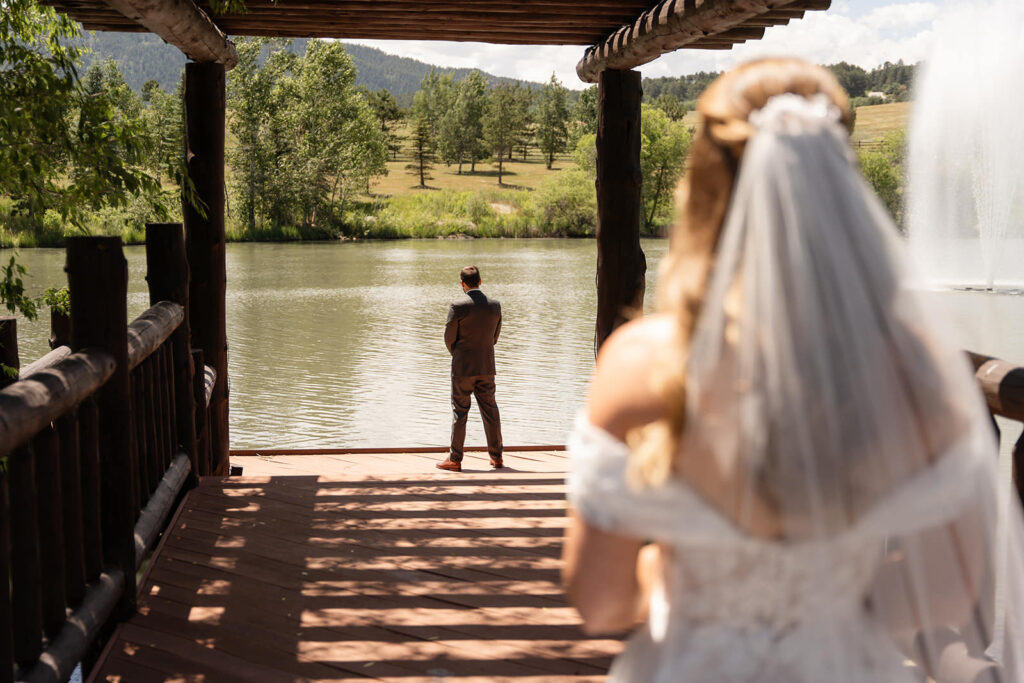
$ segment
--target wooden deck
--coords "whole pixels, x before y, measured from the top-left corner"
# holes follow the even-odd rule
[[[621,645],[616,639],[586,639],[559,589],[559,555],[564,522],[565,453],[506,453],[507,470],[490,472],[485,454],[467,454],[462,474],[443,473],[432,466],[441,457],[428,454],[323,456],[235,457],[247,476],[225,479],[207,478],[188,495],[140,585],[140,613],[119,627],[93,673],[93,681],[286,681],[367,679],[412,682],[519,681],[599,681]]]

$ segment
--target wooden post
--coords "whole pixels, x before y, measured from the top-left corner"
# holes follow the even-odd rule
[[[101,483],[102,479],[99,444],[100,435],[99,412],[95,397],[89,397],[78,408],[79,430],[79,444],[82,504],[82,531],[85,578],[87,582],[92,582],[99,577],[103,569],[103,557],[102,550],[103,542],[101,504]]]
[[[0,364],[16,372],[20,367],[20,363],[17,334],[17,319],[13,316],[0,316]],[[17,374],[8,375],[6,370],[0,369],[0,389],[18,380]]]
[[[131,385],[133,405],[133,418],[135,434],[138,491],[140,507],[147,505],[152,489],[149,478],[149,454],[146,433],[146,415],[143,401],[144,381],[143,368],[146,363],[142,363],[131,372]]]
[[[135,462],[133,457],[132,408],[127,345],[127,266],[120,237],[71,237],[67,244],[67,271],[69,284],[72,322],[72,350],[77,351],[87,347],[99,347],[111,354],[117,363],[115,373],[97,393],[100,423],[98,435],[100,448],[102,540],[105,561],[124,571],[126,586],[119,605],[120,618],[126,618],[135,611],[136,603],[134,520],[138,506],[135,494]]]
[[[0,474],[0,683],[13,683],[14,654],[13,649],[13,620],[10,585],[11,577],[11,549],[10,522],[8,492],[8,477],[6,467]]]
[[[34,456],[28,448],[22,446],[6,458],[4,478],[9,490],[9,547],[5,549],[9,557],[10,585],[10,593],[4,592],[10,601],[7,606],[18,626],[11,634],[14,660],[20,664],[32,664],[42,652],[43,621],[38,522],[38,508]],[[20,366],[17,342],[17,321],[13,316],[0,317],[0,363],[16,371]],[[16,382],[18,377],[2,372],[0,376],[0,388]]]
[[[161,388],[164,393],[167,410],[164,417],[166,423],[165,428],[168,435],[169,444],[168,467],[181,449],[179,443],[177,432],[178,428],[175,391],[177,379],[173,360],[173,344],[168,340],[157,352],[159,361],[163,363],[166,384]]]
[[[641,147],[640,125],[642,89],[640,73],[635,71],[603,70],[600,75],[598,85],[597,176],[597,290],[598,296],[595,347],[599,347],[614,329],[642,310],[645,282],[646,260],[639,243],[642,214],[640,151]]]
[[[165,375],[160,359],[159,349],[157,349],[145,362],[151,373],[154,411],[154,422],[152,423],[156,437],[157,447],[155,451],[158,455],[156,467],[154,471],[157,483],[165,470],[170,459],[168,452],[169,435],[167,434],[166,423],[164,416],[167,408],[163,388],[164,383],[170,380]]]
[[[56,423],[60,441],[61,487],[63,521],[66,592],[68,603],[73,606],[78,605],[84,597],[85,579],[83,540],[82,508],[81,460],[77,411],[73,410],[59,419]]]
[[[195,408],[192,386],[195,371],[190,350],[189,297],[189,268],[186,256],[185,239],[181,223],[166,224],[148,224],[146,228],[147,262],[147,280],[149,285],[151,305],[164,300],[176,303],[183,307],[185,314],[183,322],[170,338],[172,353],[176,424],[176,440],[180,447],[188,456],[191,464],[190,485],[195,485],[199,471],[195,419]]]
[[[66,594],[66,582],[64,560],[65,545],[63,525],[63,509],[60,472],[60,445],[57,430],[51,425],[37,435],[32,442],[32,449],[35,459],[35,470],[38,511],[37,521],[39,533],[40,580],[42,587],[42,610],[44,631],[51,640],[59,633],[65,622]]]
[[[10,587],[11,583],[11,543],[8,489],[8,469],[6,464],[0,472],[0,683],[8,683],[13,680],[13,670],[14,656],[12,599]],[[16,369],[20,366],[17,344],[17,332],[16,319],[11,316],[2,316],[0,320],[0,363]],[[0,373],[0,389],[16,381],[5,373]]]
[[[40,656],[42,649],[43,624],[42,595],[43,587],[40,580],[40,560],[37,489],[33,454],[26,446],[16,450],[7,457],[7,476],[9,484],[9,496],[10,512],[12,609],[17,627],[13,634],[14,659],[20,666],[32,665]]]
[[[210,406],[211,420],[210,429],[213,457],[213,474],[228,475],[228,387],[225,306],[226,277],[224,217],[225,196],[224,175],[225,107],[225,73],[223,65],[215,63],[188,63],[185,70],[184,93],[185,127],[185,156],[189,177],[203,206],[204,216],[186,198],[183,202],[183,214],[186,233],[187,257],[191,272],[189,291],[189,318],[194,347],[203,351],[205,359],[218,373]]]
[[[51,334],[49,340],[49,345],[52,350],[65,345],[70,346],[71,340],[71,323],[70,316],[57,310],[51,309],[50,316]]]
[[[197,444],[200,465],[199,476],[207,476],[212,474],[212,466],[209,439],[209,431],[208,420],[209,412],[205,398],[205,366],[202,350],[192,350],[193,364],[196,369],[193,381],[193,394],[196,407],[195,420],[197,432]]]
[[[149,491],[155,491],[162,475],[160,451],[160,442],[158,426],[156,420],[155,386],[156,382],[152,369],[152,363],[150,359],[146,359],[137,369],[142,385],[144,412],[140,417],[146,424],[146,453]]]

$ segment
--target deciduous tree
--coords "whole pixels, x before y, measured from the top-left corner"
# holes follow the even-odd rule
[[[574,145],[582,136],[597,133],[597,115],[598,91],[597,86],[593,85],[579,92],[572,114],[573,126],[571,141]]]
[[[652,231],[664,222],[662,218],[670,204],[672,189],[683,172],[691,138],[689,129],[680,122],[673,121],[660,109],[644,105],[641,114],[641,150],[642,196],[645,213],[644,218],[646,230]]]
[[[461,174],[463,163],[468,159],[471,164],[471,172],[475,172],[475,162],[485,154],[483,139],[483,120],[487,97],[487,81],[480,72],[474,70],[455,85],[455,95],[451,117],[453,121],[453,149],[458,166],[458,173]]]
[[[72,45],[78,34],[77,24],[49,8],[39,7],[34,0],[0,0],[0,165],[0,195],[14,200],[15,212],[25,217],[29,223],[40,223],[47,208],[57,211],[65,222],[81,227],[89,212],[105,206],[121,206],[140,192],[157,190],[156,181],[141,169],[146,149],[146,136],[136,123],[121,117],[114,97],[107,92],[88,93],[78,77],[82,50]]]

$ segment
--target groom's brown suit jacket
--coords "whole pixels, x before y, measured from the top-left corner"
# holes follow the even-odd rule
[[[498,339],[501,328],[501,306],[497,300],[489,298],[478,289],[467,291],[468,296],[451,304],[448,313],[445,329],[445,343],[452,356],[452,377],[495,376],[494,346]]]

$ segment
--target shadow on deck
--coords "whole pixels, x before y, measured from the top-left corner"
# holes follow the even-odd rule
[[[462,475],[435,471],[433,455],[287,456],[272,458],[232,458],[249,476],[227,479],[207,478],[186,497],[142,583],[138,615],[120,626],[95,670],[95,681],[273,681],[374,679],[398,681],[599,681],[620,645],[617,640],[585,638],[559,589],[559,557],[564,520],[564,453],[506,453],[509,470],[487,472],[486,457],[468,455]]]

